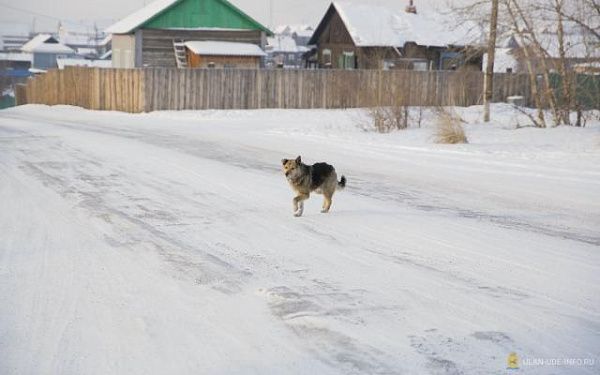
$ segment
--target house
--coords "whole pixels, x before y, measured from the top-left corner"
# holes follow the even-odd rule
[[[73,57],[77,54],[73,49],[59,42],[58,39],[49,34],[38,34],[36,36],[21,47],[21,51],[32,55],[31,69],[36,71],[57,68],[57,59]]]
[[[297,45],[296,40],[291,35],[281,34],[276,34],[276,35],[267,39],[266,51],[268,56],[267,61],[267,66],[272,67],[277,67],[300,68],[303,66],[303,54],[308,51],[308,47]]]
[[[7,52],[16,52],[20,51],[21,47],[30,39],[29,27],[27,24],[13,23],[4,23],[4,22],[0,24],[0,51]]]
[[[559,71],[561,62],[558,37],[555,33],[548,31],[538,33],[537,39],[541,46],[543,51],[536,48],[530,40],[523,40],[516,35],[510,35],[497,46],[494,71],[501,72],[528,73],[527,61],[529,61],[534,72],[538,74],[543,73],[542,58],[551,72]],[[596,39],[587,35],[585,31],[575,27],[570,27],[564,36],[565,50],[565,57],[568,69],[572,69],[579,72],[594,72],[594,69],[585,69],[585,67],[592,67],[600,63],[600,45]],[[483,60],[487,60],[487,53]]]
[[[277,27],[275,33],[276,35],[289,36],[295,40],[297,46],[308,46],[308,43],[314,32],[314,28],[309,25],[284,25]]]
[[[266,54],[258,45],[249,43],[226,42],[212,41],[192,41],[183,43],[188,51],[187,56],[187,63],[190,68],[226,68],[249,69],[259,69],[262,59]]]
[[[5,85],[13,85],[19,83],[24,83],[31,74],[29,70],[31,67],[32,55],[28,53],[16,52],[0,52],[0,86]]]
[[[0,52],[0,67],[5,70],[20,71],[25,72],[31,67],[32,59],[32,54],[28,53],[20,52]]]
[[[464,68],[481,70],[483,47],[479,42],[482,32],[476,25],[465,22],[459,24],[447,22],[447,16],[427,12],[419,13],[411,0],[405,10],[367,3],[332,2],[308,43],[317,46],[315,51],[306,55],[322,68],[358,69],[387,69],[442,70]]]
[[[226,0],[157,0],[109,27],[106,31],[112,35],[112,57],[113,67],[125,68],[138,67],[186,67],[192,57],[188,58],[191,49],[184,45],[188,42],[226,42],[252,44],[263,50],[266,43],[266,37],[273,34],[268,29]],[[212,55],[221,56],[219,65],[239,65],[240,56]],[[224,45],[217,43],[211,45],[221,49]]]
[[[83,25],[75,26],[70,24],[67,26],[60,23],[58,30],[58,40],[63,44],[71,48],[76,51],[78,55],[86,58],[95,59],[104,54],[110,49],[111,38],[110,34],[106,35],[94,27],[87,27]]]

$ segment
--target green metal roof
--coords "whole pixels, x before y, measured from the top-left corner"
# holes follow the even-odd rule
[[[106,32],[117,34],[129,33],[139,28],[153,28],[162,29],[183,28],[190,29],[199,28],[259,30],[265,31],[269,35],[273,34],[270,30],[249,16],[227,0],[157,0],[120,21],[108,28]]]

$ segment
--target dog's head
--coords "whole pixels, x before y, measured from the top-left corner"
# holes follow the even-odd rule
[[[301,165],[301,156],[299,156],[295,159],[282,159],[282,167],[284,172],[286,176],[293,172],[296,169]]]

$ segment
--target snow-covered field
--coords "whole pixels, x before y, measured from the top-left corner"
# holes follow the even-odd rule
[[[0,111],[0,374],[456,374],[506,374],[508,353],[515,352],[521,361],[518,374],[600,374],[600,123],[585,128],[513,129],[526,120],[504,105],[495,105],[495,125],[476,124],[481,107],[461,109],[470,143],[456,146],[433,144],[430,114],[421,128],[383,135],[362,130],[361,111],[289,110],[170,112],[137,115],[88,111],[71,107],[26,106]],[[348,188],[335,196],[331,214],[320,214],[321,196],[314,196],[307,202],[303,218],[292,217],[291,192],[280,169],[280,159],[300,154],[305,162],[327,161],[348,178]]]

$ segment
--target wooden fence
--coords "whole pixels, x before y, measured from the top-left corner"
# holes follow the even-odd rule
[[[402,104],[431,106],[438,105],[468,106],[482,103],[483,73],[479,72],[347,70],[267,70],[187,69],[156,68],[146,69],[106,69],[75,67],[69,67],[63,70],[53,70],[29,80],[26,86],[17,90],[17,104],[35,103],[52,105],[59,104],[75,105],[90,109],[115,110],[129,112],[148,112],[156,110],[292,108],[349,108],[396,104],[401,97]],[[528,76],[515,74],[496,74],[494,88],[494,101],[505,101],[507,96],[518,95],[524,96],[529,104],[530,91]]]

